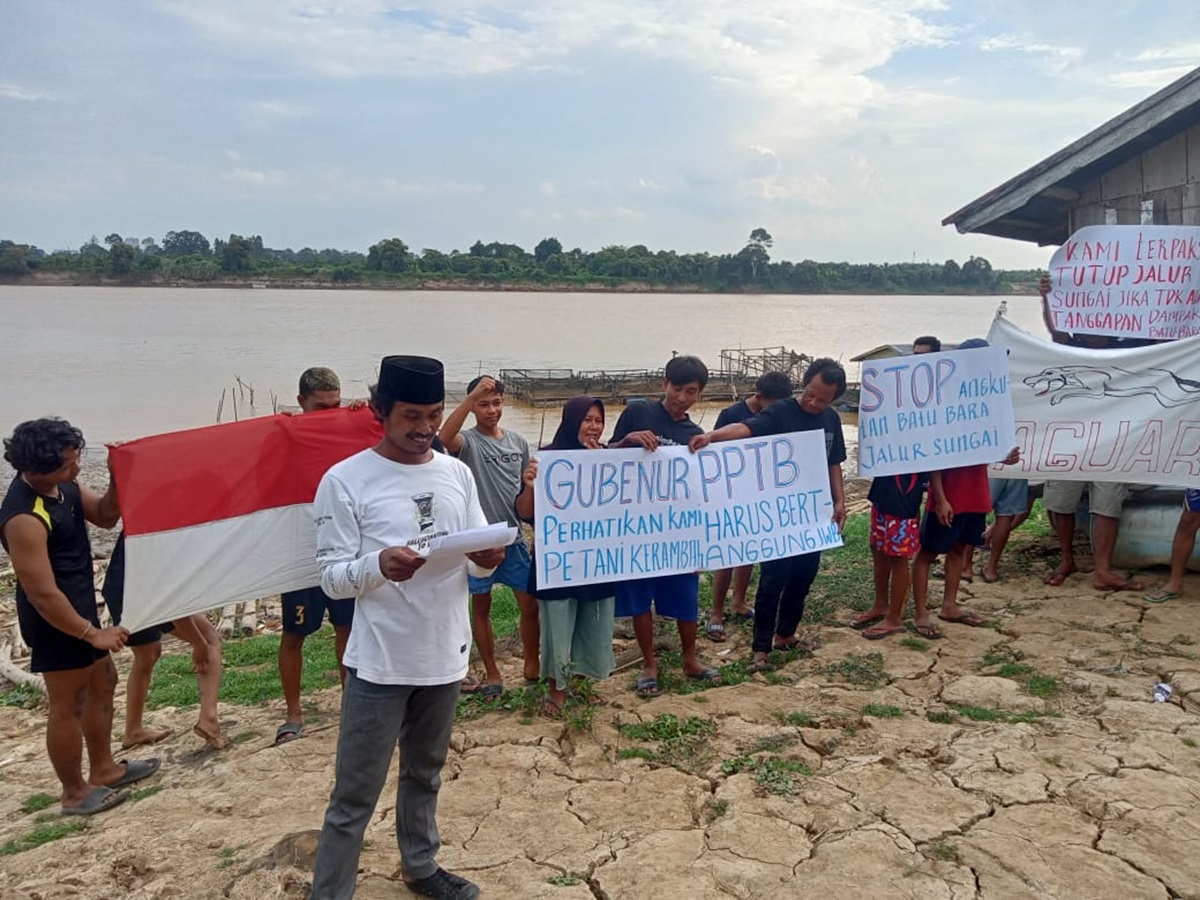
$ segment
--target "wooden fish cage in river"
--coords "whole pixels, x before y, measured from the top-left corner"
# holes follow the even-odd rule
[[[590,395],[610,403],[624,404],[633,399],[658,397],[662,391],[664,369],[611,369],[578,371],[564,368],[510,368],[500,370],[499,375],[509,395],[533,406],[557,405],[576,395]],[[784,371],[797,386],[811,357],[782,347],[720,350],[718,369],[711,369],[705,397],[712,400],[734,400],[753,391],[756,378],[768,371]]]

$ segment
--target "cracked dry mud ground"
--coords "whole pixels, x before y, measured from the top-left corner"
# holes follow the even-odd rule
[[[632,668],[599,686],[606,703],[583,728],[497,711],[457,723],[441,796],[442,864],[478,880],[486,896],[533,898],[919,897],[940,898],[1156,898],[1200,896],[1200,829],[1193,814],[1200,798],[1200,721],[1191,709],[1200,696],[1200,646],[1195,645],[1196,601],[1149,607],[1136,598],[1097,594],[1079,575],[1055,590],[1030,577],[965,587],[969,604],[997,623],[997,629],[946,625],[943,641],[865,641],[849,628],[820,627],[821,649],[740,684],[640,701],[629,690]],[[281,713],[277,702],[256,708],[222,707],[231,732],[251,736],[220,755],[203,752],[189,732],[193,711],[160,711],[154,718],[177,729],[155,752],[164,757],[161,792],[96,818],[85,831],[1,860],[1,898],[303,897],[312,853],[332,778],[338,691],[317,694],[309,736],[279,749],[268,747]],[[19,811],[23,797],[57,789],[43,753],[44,712],[4,709],[0,844],[28,830],[34,818]],[[368,832],[357,896],[366,900],[403,896],[392,830],[393,774]],[[739,625],[728,643],[702,648],[711,662],[744,657],[747,631]],[[1173,703],[1151,703],[1151,685],[1163,677],[1176,687]],[[663,740],[630,737],[615,726],[640,723]],[[508,660],[509,683],[520,681],[517,660]],[[1200,577],[1192,575],[1185,590],[1200,594]]]

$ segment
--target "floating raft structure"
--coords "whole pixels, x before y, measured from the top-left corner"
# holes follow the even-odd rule
[[[576,395],[590,395],[609,403],[624,404],[631,400],[658,396],[662,391],[664,369],[612,369],[585,371],[552,368],[546,369],[512,368],[501,370],[499,374],[508,394],[534,407],[557,405]],[[710,379],[704,395],[709,400],[736,399],[753,391],[756,379],[766,371],[786,372],[797,386],[805,368],[813,357],[782,347],[727,350],[720,351],[720,367],[710,371]]]

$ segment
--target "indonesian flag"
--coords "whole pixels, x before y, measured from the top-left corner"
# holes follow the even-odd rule
[[[112,470],[117,483],[126,536],[126,574],[123,625],[132,631],[224,605],[318,585],[319,577],[315,559],[315,527],[312,504],[320,478],[333,464],[379,442],[382,428],[368,407],[352,411],[345,408],[294,416],[278,415],[148,437],[109,447]]]

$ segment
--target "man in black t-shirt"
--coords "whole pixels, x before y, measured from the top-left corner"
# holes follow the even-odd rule
[[[94,590],[91,549],[85,522],[111,529],[121,517],[114,482],[103,496],[77,483],[84,440],[81,432],[62,419],[45,418],[21,423],[4,442],[4,458],[18,471],[0,505],[0,541],[10,556],[17,579],[16,602],[21,635],[32,651],[30,670],[43,674],[50,708],[46,739],[48,756],[62,785],[62,814],[88,815],[109,809],[127,798],[121,788],[157,772],[159,760],[115,762],[110,751],[114,696],[117,674],[109,653],[122,648],[130,635],[124,627],[101,628]],[[82,775],[82,751],[85,738],[90,766],[89,778]]]
[[[693,438],[689,445],[694,453],[712,442],[823,429],[831,490],[834,502],[834,520],[840,529],[845,525],[846,511],[841,465],[846,460],[846,449],[840,420],[832,405],[846,390],[846,377],[843,367],[833,359],[824,358],[813,361],[804,374],[801,397],[779,400],[743,423],[731,424]],[[812,649],[814,644],[797,639],[795,633],[803,614],[806,597],[819,568],[821,551],[766,561],[761,564],[759,585],[755,600],[753,653],[749,671],[769,670],[768,654],[771,650]]]
[[[726,595],[732,582],[733,594],[732,611],[738,617],[748,619],[753,615],[746,603],[746,595],[754,567],[753,564],[718,570],[713,573],[713,589],[711,613],[706,631],[708,638],[716,642],[723,642],[725,638],[724,620]],[[793,387],[787,373],[772,371],[763,374],[756,380],[754,393],[724,409],[717,418],[715,429],[726,425],[745,421],[775,402],[792,396]]]
[[[632,616],[635,635],[643,657],[643,672],[636,682],[636,692],[643,697],[657,696],[661,691],[658,681],[658,666],[654,643],[654,621],[652,607],[661,616],[675,619],[680,637],[684,674],[695,680],[714,681],[720,672],[701,663],[697,658],[696,643],[698,614],[699,577],[697,573],[681,573],[620,582],[616,586],[615,616]],[[641,447],[652,452],[662,445],[685,445],[704,432],[687,414],[700,397],[709,377],[705,363],[693,356],[676,356],[666,364],[663,381],[664,397],[660,402],[635,402],[626,407],[615,427],[610,448]]]

